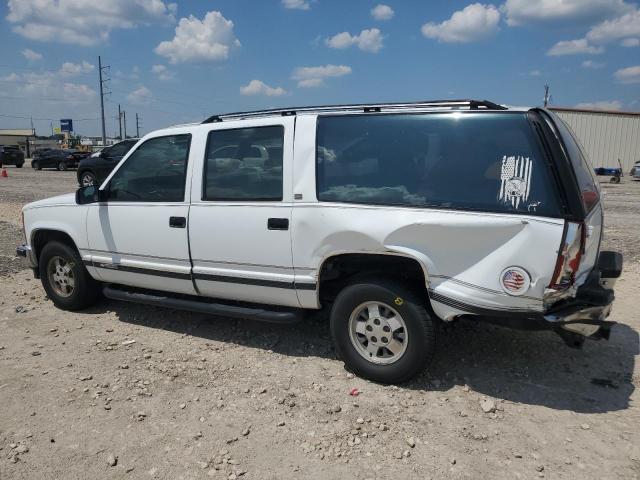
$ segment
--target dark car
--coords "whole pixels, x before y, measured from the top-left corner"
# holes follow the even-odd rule
[[[0,145],[0,166],[9,165],[14,165],[18,168],[22,167],[24,163],[24,153],[16,146]]]
[[[76,150],[60,149],[47,149],[35,153],[31,163],[32,168],[39,170],[43,168],[55,168],[60,171],[64,171],[70,168],[77,168],[80,161],[88,156],[89,152],[81,152]]]
[[[100,184],[104,181],[111,171],[138,141],[138,139],[127,139],[107,147],[95,153],[81,161],[78,167],[77,174],[78,182],[80,186],[86,186],[95,184]]]

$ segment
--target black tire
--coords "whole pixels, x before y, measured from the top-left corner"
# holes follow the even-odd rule
[[[81,172],[78,175],[79,183],[80,187],[81,187],[89,185],[95,185],[96,183],[96,177],[94,173],[90,171],[86,170]],[[91,179],[91,183],[84,183],[86,182],[84,181],[90,177]]]
[[[24,163],[18,163],[20,164],[16,164],[16,168],[22,168]]]
[[[425,308],[426,298],[422,298],[400,283],[363,280],[345,287],[337,296],[331,310],[330,326],[337,353],[351,371],[362,377],[381,383],[402,383],[420,373],[432,360],[436,346],[436,324]],[[350,316],[365,302],[378,302],[392,307],[402,318],[406,326],[406,350],[394,363],[380,364],[372,362],[359,353],[351,339],[350,326]]]
[[[72,311],[84,309],[94,304],[100,298],[101,292],[101,287],[100,283],[92,278],[86,269],[80,256],[74,248],[66,244],[56,241],[51,241],[44,246],[40,254],[39,263],[39,271],[41,280],[44,288],[48,296],[58,308]],[[68,296],[60,295],[50,281],[48,270],[49,262],[57,257],[61,258],[72,265],[70,267],[73,274],[74,282],[74,287]]]
[[[57,166],[57,169],[60,171],[66,171],[67,169],[67,165],[65,161],[60,161]]]
[[[32,162],[32,168],[35,170],[40,170],[43,168],[40,165],[39,161],[36,161]]]

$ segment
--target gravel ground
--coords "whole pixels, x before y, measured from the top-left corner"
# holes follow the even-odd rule
[[[0,479],[77,478],[185,479],[189,478],[250,479],[310,478],[324,479],[525,478],[640,478],[640,414],[637,389],[640,318],[637,312],[636,289],[640,276],[638,247],[640,184],[625,178],[620,185],[604,185],[607,219],[605,245],[624,251],[626,264],[612,318],[619,322],[609,342],[588,342],[582,350],[568,350],[557,336],[548,332],[528,333],[466,322],[448,326],[440,332],[440,347],[430,370],[402,387],[382,386],[351,376],[334,355],[326,322],[320,318],[292,326],[277,326],[106,301],[88,311],[76,313],[59,312],[45,297],[39,282],[12,260],[13,249],[20,240],[20,207],[24,202],[74,190],[75,173],[8,169],[10,177],[0,181]]]

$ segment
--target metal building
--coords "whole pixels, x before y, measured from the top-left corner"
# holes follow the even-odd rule
[[[635,162],[640,160],[640,112],[627,112],[594,110],[558,107],[549,107],[569,125],[578,137],[587,153],[594,167],[618,167],[619,158],[624,174],[628,174]]]

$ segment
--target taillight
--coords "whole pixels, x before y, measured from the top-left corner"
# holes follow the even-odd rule
[[[586,191],[582,191],[581,195],[582,197],[582,202],[584,206],[586,212],[590,212],[595,205],[596,205],[599,200],[599,192],[592,190],[588,190]]]
[[[586,234],[586,229],[583,223],[567,222],[560,247],[554,272],[549,288],[557,290],[562,290],[570,287],[574,284],[575,280],[585,248]]]

